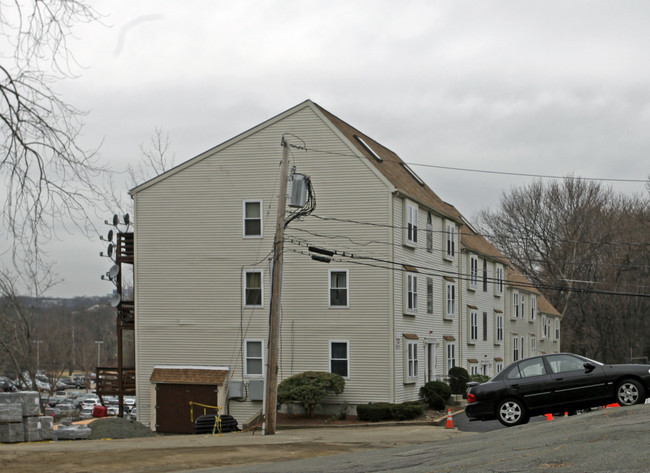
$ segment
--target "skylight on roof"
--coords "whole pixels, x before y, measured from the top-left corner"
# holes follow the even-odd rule
[[[426,185],[425,184],[423,180],[405,163],[401,162],[403,163],[400,163],[405,170],[422,186]]]
[[[357,135],[354,135],[355,139],[378,161],[381,162],[384,160],[363,140],[363,139]]]

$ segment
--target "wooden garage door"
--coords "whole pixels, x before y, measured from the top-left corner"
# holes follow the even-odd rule
[[[190,402],[194,402],[213,406],[217,406],[218,398],[218,385],[210,385],[169,384],[156,384],[156,431],[163,433],[193,433],[193,425],[191,421],[190,408]],[[203,408],[194,407],[194,412],[196,418],[203,413]],[[216,413],[215,411],[209,412],[207,413]]]

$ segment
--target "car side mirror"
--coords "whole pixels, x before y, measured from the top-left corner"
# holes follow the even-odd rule
[[[594,370],[595,369],[595,365],[591,364],[593,363],[585,362],[583,366],[584,366],[586,372],[588,373]]]

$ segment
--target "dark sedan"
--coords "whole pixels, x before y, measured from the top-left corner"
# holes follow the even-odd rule
[[[559,414],[616,403],[625,406],[643,403],[650,394],[650,365],[629,364],[625,365],[611,365],[603,364],[575,354],[564,353],[532,357],[515,362],[510,365],[488,382],[469,388],[467,395],[467,406],[465,411],[470,420],[487,420],[498,419],[505,427],[527,423],[530,417],[549,413]]]

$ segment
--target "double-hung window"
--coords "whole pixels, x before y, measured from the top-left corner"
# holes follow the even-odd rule
[[[558,341],[560,340],[560,320],[559,318],[555,318],[555,340]]]
[[[347,269],[343,270],[329,270],[329,308],[349,308],[349,274]]]
[[[549,339],[551,334],[550,333],[550,321],[549,321],[547,316],[543,315],[542,318],[542,338],[545,339]]]
[[[409,246],[417,247],[418,214],[418,206],[412,203],[406,202],[405,206],[406,216],[406,235],[405,244]]]
[[[504,267],[498,263],[496,267],[495,296],[500,296],[503,294],[504,284]]]
[[[329,346],[330,372],[341,376],[348,379],[350,375],[350,365],[349,342],[345,340],[331,340]]]
[[[448,220],[445,225],[445,246],[444,255],[445,259],[449,260],[453,260],[455,258],[456,250],[456,227],[454,223]]]
[[[246,270],[244,274],[244,307],[263,307],[263,270]]]
[[[418,340],[407,340],[406,345],[406,382],[416,382],[418,377]]]
[[[518,318],[519,316],[519,312],[520,308],[519,303],[519,292],[517,291],[513,291],[513,303],[512,310],[513,308],[512,318]]]
[[[495,344],[500,344],[503,342],[504,332],[504,317],[502,312],[496,312],[495,315]]]
[[[405,303],[404,307],[406,313],[414,314],[417,313],[418,305],[418,278],[417,274],[409,272],[405,272],[405,286],[406,290],[405,297]]]
[[[455,281],[449,279],[445,279],[445,309],[444,316],[448,318],[453,318],[456,314],[456,308],[457,304],[456,299],[456,285]]]
[[[530,350],[530,356],[535,355],[537,350],[536,337],[535,335],[530,335],[530,340],[529,344]]]
[[[470,343],[475,343],[478,339],[478,311],[473,308],[469,308],[469,339]]]
[[[263,372],[264,361],[263,358],[263,340],[245,340],[245,376],[252,377],[263,377]]]
[[[536,295],[531,295],[530,298],[530,305],[531,307],[530,312],[530,316],[529,320],[530,322],[534,322],[536,318],[537,306],[537,299]]]
[[[244,238],[261,238],[263,234],[262,207],[262,200],[245,200],[243,203],[243,234]]]
[[[513,362],[520,360],[519,341],[520,340],[518,335],[514,334],[512,338],[512,350]]]
[[[447,342],[446,347],[446,374],[448,374],[451,368],[456,366],[456,342]]]
[[[525,320],[527,315],[526,306],[526,295],[524,294],[520,294],[520,306],[521,304],[520,317],[524,320]]]
[[[478,283],[478,257],[472,253],[469,257],[469,270],[470,274],[469,289],[472,290],[476,290]]]

